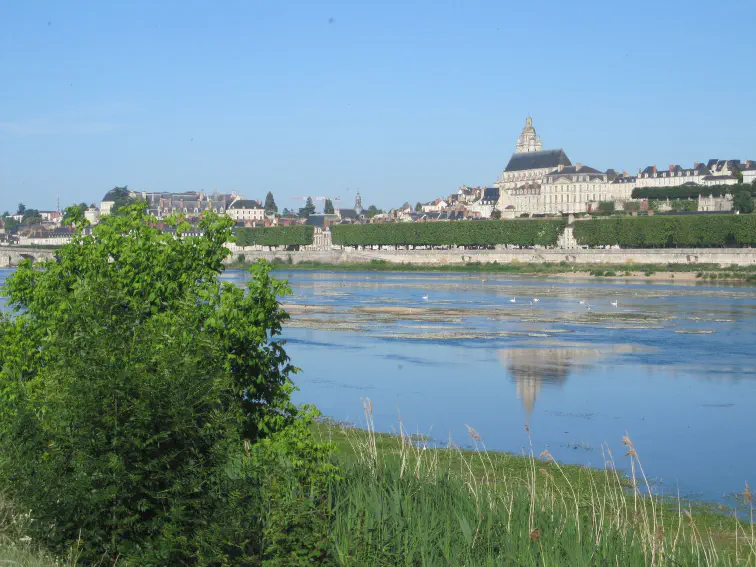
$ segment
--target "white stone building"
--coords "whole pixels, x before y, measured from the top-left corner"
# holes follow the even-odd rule
[[[752,183],[750,184],[756,183],[756,162],[748,160],[741,170],[741,173],[743,177],[743,183],[745,184]]]
[[[679,186],[688,183],[703,184],[703,179],[711,174],[708,168],[703,164],[696,162],[693,168],[683,168],[678,165],[670,165],[668,169],[662,170],[658,170],[656,166],[649,166],[642,170],[638,171],[636,187],[668,187]]]
[[[547,214],[584,213],[596,208],[601,201],[629,200],[633,185],[624,179],[620,182],[615,183],[616,177],[607,172],[602,172],[579,163],[573,166],[560,166],[555,170],[544,176],[535,206],[539,211]]]
[[[99,221],[100,217],[100,211],[95,207],[88,207],[84,212],[84,216],[87,221],[92,225],[96,225]]]
[[[236,221],[251,222],[263,222],[265,219],[265,211],[263,206],[258,201],[250,200],[238,199],[231,204],[227,209],[226,214]]]
[[[449,204],[444,200],[438,199],[436,200],[422,205],[422,209],[424,213],[435,212],[440,212],[446,210]]]

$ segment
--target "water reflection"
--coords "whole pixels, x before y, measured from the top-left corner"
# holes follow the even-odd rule
[[[641,352],[647,353],[655,351],[654,349],[625,344],[608,344],[593,348],[587,348],[581,345],[571,345],[565,342],[559,346],[550,346],[544,342],[529,347],[502,349],[498,351],[500,362],[507,370],[516,387],[516,394],[530,418],[542,386],[560,386],[566,382],[570,374],[577,370],[585,370],[596,364],[600,360],[611,356]]]

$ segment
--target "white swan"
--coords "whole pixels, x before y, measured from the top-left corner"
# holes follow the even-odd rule
[[[537,298],[533,298],[533,303],[535,303],[539,302],[539,299]]]
[[[428,295],[424,295],[426,296],[422,296],[423,301],[424,300],[428,300]]]
[[[614,301],[609,303],[611,304],[611,305],[615,307],[619,306],[618,305],[618,301]]]
[[[580,300],[579,303],[580,304],[582,305],[585,304],[585,300]]]
[[[508,301],[512,302],[510,303],[515,303],[516,301],[516,297],[514,297]]]

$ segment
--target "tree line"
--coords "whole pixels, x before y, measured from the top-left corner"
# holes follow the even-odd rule
[[[390,245],[472,245],[479,245],[483,246],[501,244],[528,246],[538,245],[547,246],[554,246],[565,225],[564,220],[512,220],[508,221],[482,221],[419,223],[396,223],[353,225],[333,225],[331,229],[334,244],[349,246]]]
[[[751,184],[738,184],[734,185],[714,185],[710,186],[692,185],[684,185],[672,187],[637,187],[632,191],[631,196],[634,199],[666,200],[681,199],[696,199],[700,197],[721,197],[727,195],[733,195],[745,190],[751,193],[756,193],[756,188]]]
[[[630,248],[708,247],[747,246],[756,244],[756,215],[721,215],[658,216],[640,217],[616,217],[575,222],[574,230],[575,238],[579,245],[594,246],[617,245]]]

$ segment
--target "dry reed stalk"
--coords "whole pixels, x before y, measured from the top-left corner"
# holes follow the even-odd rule
[[[555,464],[560,473],[565,480],[572,494],[575,506],[576,527],[578,534],[578,541],[581,541],[581,537],[579,517],[579,500],[572,484],[557,461],[553,457],[548,450],[544,450],[541,454],[541,457],[543,457]]]
[[[530,472],[530,468],[528,471],[528,479],[529,481],[528,486],[530,494],[529,513],[529,528],[530,530],[534,529],[535,505],[536,485],[535,458],[530,430],[529,426],[526,423],[525,428],[529,443],[529,460],[532,470],[532,478]]]

